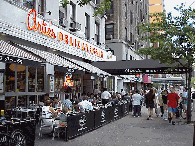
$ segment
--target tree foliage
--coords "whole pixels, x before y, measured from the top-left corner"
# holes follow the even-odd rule
[[[151,46],[139,49],[136,53],[139,54],[150,55],[152,59],[159,59],[161,64],[162,63],[167,63],[168,65],[177,62],[181,65],[188,67],[187,66],[187,65],[188,60],[192,66],[194,62],[195,44],[195,10],[190,7],[188,9],[184,9],[184,5],[182,3],[180,6],[173,8],[177,11],[181,13],[179,14],[181,15],[173,17],[171,13],[169,13],[166,15],[163,11],[162,13],[158,13],[150,14],[149,17],[153,18],[153,22],[149,23],[143,23],[137,26],[140,30],[140,33],[147,33],[151,34],[141,38],[139,39],[144,40],[146,40],[154,44],[158,43],[159,45],[155,47]],[[184,62],[183,65],[180,61],[181,59],[185,61]]]
[[[99,5],[98,3],[94,13],[94,16],[96,16],[100,14],[102,15],[106,13],[104,12],[109,9],[110,9],[111,5],[111,0],[103,0]],[[91,0],[78,0],[77,3],[80,7],[84,7],[83,6],[88,4],[88,2],[89,4]],[[70,4],[69,0],[61,0],[61,2],[60,2],[63,8],[66,8],[67,4]]]

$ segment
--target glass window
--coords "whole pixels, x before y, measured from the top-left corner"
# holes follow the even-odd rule
[[[127,19],[127,4],[125,4],[125,19]]]
[[[73,2],[70,2],[70,17],[74,22],[75,18],[76,6]]]
[[[63,72],[61,72],[55,71],[55,92],[57,93],[65,90],[64,86],[63,85],[65,73]]]
[[[90,17],[86,12],[85,15],[85,23],[86,21],[85,28],[85,35],[86,39],[88,39],[89,41],[90,37]]]
[[[29,104],[31,104],[36,103],[36,96],[34,94],[33,96],[29,96]]]
[[[35,78],[36,68],[32,67],[28,67],[28,92],[35,92]]]
[[[26,67],[22,65],[17,65],[17,92],[25,92],[26,82]]]
[[[16,107],[15,105],[16,101],[16,97],[5,97],[5,109],[10,109]]]
[[[95,40],[97,43],[98,46],[99,44],[99,24],[95,22]]]
[[[22,107],[26,107],[26,98],[27,100],[26,96],[18,96],[18,106]]]
[[[5,91],[8,92],[15,92],[15,64],[6,63],[6,74],[5,72],[6,76],[6,84]]]
[[[114,29],[114,25],[113,24],[109,24],[107,25],[106,26],[106,39],[108,35],[112,35],[113,38]]]
[[[106,13],[109,14],[113,14],[113,1],[111,1],[111,4],[110,9],[106,10]]]
[[[127,28],[125,26],[125,41],[127,41]]]
[[[37,92],[43,92],[44,90],[44,67],[40,67],[42,68],[37,68]]]
[[[107,87],[108,91],[113,91],[113,79],[107,79]]]
[[[34,7],[34,0],[23,0],[23,5],[28,8],[31,9],[35,8]]]

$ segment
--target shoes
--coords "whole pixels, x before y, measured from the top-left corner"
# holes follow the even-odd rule
[[[136,117],[135,115],[134,117]]]
[[[160,116],[163,117],[163,115]]]
[[[153,120],[152,116],[151,118],[150,116],[150,120]]]
[[[159,115],[156,116],[159,117]]]
[[[172,121],[172,125],[175,125],[175,123],[176,122]]]
[[[139,115],[138,117],[140,117]]]
[[[149,117],[146,119],[149,120]]]

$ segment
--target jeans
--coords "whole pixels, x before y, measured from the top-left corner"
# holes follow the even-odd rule
[[[140,116],[141,106],[139,105],[134,105],[134,116],[136,116],[136,111],[138,114],[138,116]]]

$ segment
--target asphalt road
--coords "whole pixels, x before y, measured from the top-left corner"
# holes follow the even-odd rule
[[[108,124],[95,130],[78,137],[67,142],[60,138],[56,138],[53,141],[51,136],[45,135],[41,138],[39,138],[38,133],[38,129],[37,127],[36,135],[35,146],[193,146],[193,138],[194,126],[192,125],[183,124],[181,121],[179,124],[173,125],[169,124],[168,121],[165,121],[160,117],[157,118],[154,113],[153,120],[146,120],[147,116],[147,111],[144,106],[142,109],[142,117],[136,118],[132,117],[131,113],[125,117],[114,122]]]

